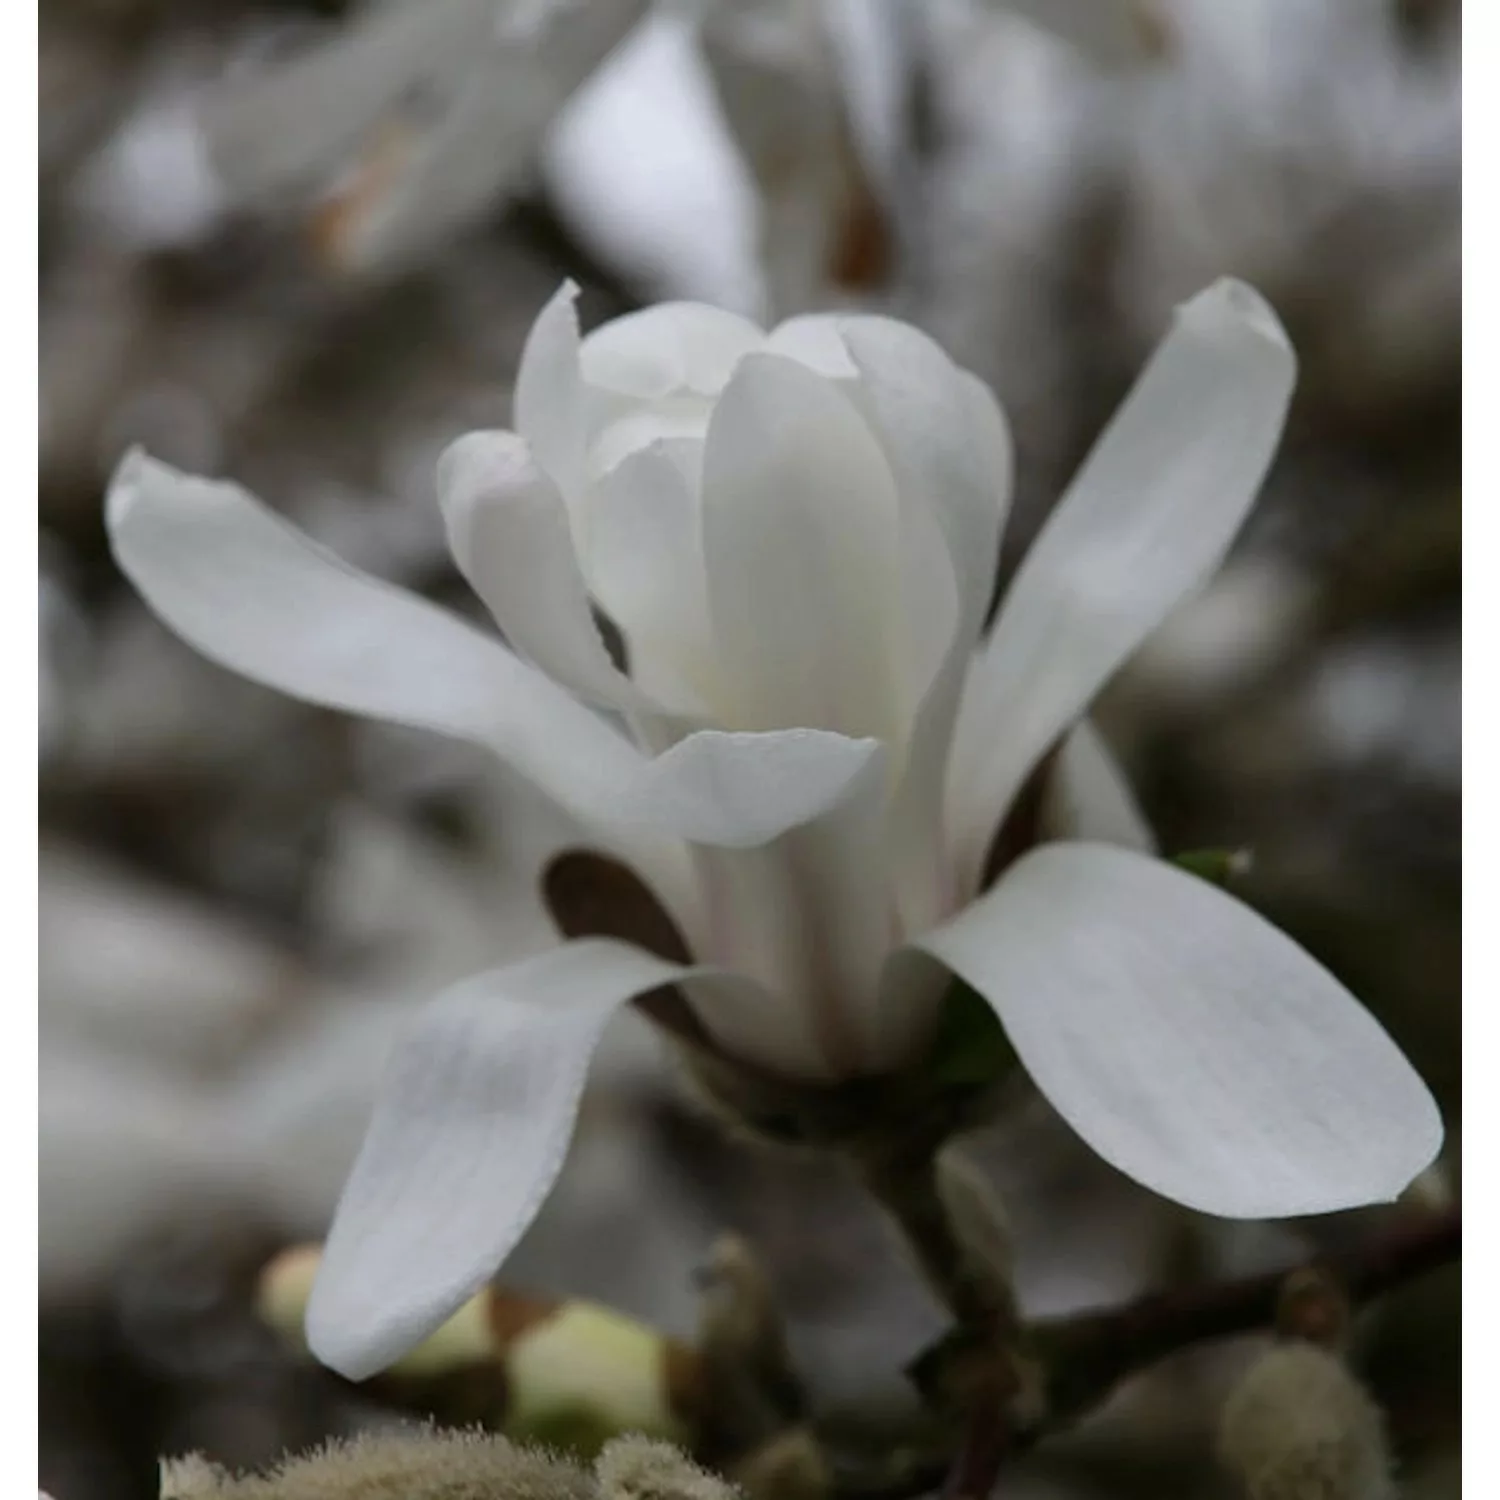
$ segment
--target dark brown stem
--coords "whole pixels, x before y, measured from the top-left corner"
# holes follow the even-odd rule
[[[1047,1427],[1062,1425],[1099,1403],[1125,1377],[1171,1354],[1204,1342],[1273,1326],[1283,1286],[1297,1268],[1151,1296],[1106,1312],[1042,1321],[1031,1330],[1047,1371]],[[1358,1305],[1432,1269],[1456,1260],[1461,1252],[1461,1212],[1458,1208],[1398,1226],[1368,1242],[1316,1259],[1310,1266],[1332,1277]]]
[[[845,1500],[909,1500],[944,1485],[945,1500],[986,1500],[1006,1461],[1095,1408],[1124,1380],[1166,1357],[1205,1342],[1274,1327],[1288,1279],[1316,1272],[1340,1286],[1354,1305],[1364,1304],[1432,1270],[1457,1261],[1461,1253],[1461,1212],[1457,1207],[1413,1221],[1405,1220],[1361,1244],[1280,1271],[1148,1296],[1106,1311],[1037,1321],[1025,1330],[1025,1344],[1041,1366],[1045,1398],[1035,1420],[1008,1425],[1003,1401],[975,1403],[958,1454],[914,1461],[904,1474],[866,1485],[849,1483],[839,1490]]]

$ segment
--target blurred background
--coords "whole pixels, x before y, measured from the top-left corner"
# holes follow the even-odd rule
[[[507,424],[513,371],[529,321],[565,275],[580,282],[585,326],[656,298],[706,299],[766,319],[835,306],[887,309],[924,327],[998,390],[1018,439],[1018,503],[1001,566],[1010,568],[1181,300],[1224,273],[1251,280],[1282,313],[1304,371],[1282,451],[1254,520],[1218,581],[1172,618],[1110,690],[1099,719],[1130,768],[1167,851],[1244,845],[1255,857],[1237,892],[1297,936],[1378,1013],[1440,1097],[1457,1174],[1460,927],[1460,88],[1458,0],[658,0],[40,0],[40,1303],[42,1480],[57,1500],[154,1498],[157,1454],[193,1450],[246,1466],[383,1417],[376,1404],[279,1347],[249,1312],[254,1272],[275,1247],[322,1235],[361,1134],[389,1040],[416,1003],[449,981],[554,942],[533,877],[564,831],[541,803],[466,749],[308,709],[212,668],[155,623],[111,565],[101,519],[102,486],[131,443],[183,468],[237,478],[358,565],[471,611],[443,544],[430,473],[439,448],[465,429]],[[721,1229],[740,1230],[764,1257],[819,1404],[849,1421],[899,1421],[910,1402],[899,1368],[943,1323],[856,1193],[817,1164],[771,1161],[728,1141],[683,1095],[644,1024],[624,1016],[605,1042],[563,1182],[504,1274],[518,1288],[600,1300],[677,1333],[694,1325],[694,1270]],[[976,1146],[1008,1193],[1027,1308],[1050,1313],[1119,1299],[1148,1286],[1280,1264],[1368,1229],[1368,1213],[1291,1226],[1230,1226],[1169,1207],[1104,1168],[1033,1098]],[[1214,1414],[1248,1344],[1166,1364],[1072,1434],[1027,1459],[1005,1493],[1030,1500],[1232,1495],[1210,1458]],[[1390,1300],[1362,1330],[1358,1362],[1385,1404],[1410,1497],[1458,1495],[1458,1279],[1439,1275]]]

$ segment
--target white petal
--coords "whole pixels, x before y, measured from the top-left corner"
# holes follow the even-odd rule
[[[999,407],[982,383],[956,367],[939,345],[915,328],[888,318],[867,316],[840,319],[840,330],[858,372],[862,394],[900,487],[932,509],[947,540],[960,584],[964,627],[972,644],[992,595],[1002,525],[1010,502],[1013,463],[1010,435]]]
[[[189,478],[136,452],[121,463],[106,506],[116,560],[156,613],[195,648],[228,668],[308,702],[469,740],[490,749],[570,810],[607,828],[640,828],[706,843],[742,846],[763,843],[835,806],[877,747],[876,743],[799,729],[777,734],[696,733],[652,761],[588,709],[494,641],[422,600],[347,567],[233,484]]]
[[[565,1160],[589,1061],[604,1025],[622,1003],[692,972],[612,940],[590,938],[463,982],[426,1007],[392,1053],[368,1134],[341,1199],[309,1306],[308,1342],[320,1359],[350,1378],[361,1379],[388,1365],[444,1321],[495,1272],[536,1213]]]
[[[668,301],[616,319],[594,330],[582,343],[581,356],[584,377],[590,384],[647,400],[686,390],[713,396],[724,387],[741,357],[762,345],[765,335],[755,324],[741,315],[704,304]]]
[[[989,999],[1033,1080],[1059,1112],[1104,1159],[1155,1191],[1201,1211],[1234,1218],[1272,1218],[1325,1212],[1394,1198],[1434,1158],[1443,1137],[1439,1113],[1424,1084],[1374,1018],[1320,964],[1262,918],[1218,889],[1165,863],[1109,846],[1054,842],[1026,855],[977,903],[918,943]]]
[[[842,317],[837,314],[811,313],[788,318],[777,325],[766,339],[765,352],[781,354],[793,359],[818,373],[834,378],[853,380],[860,374],[841,332]]]
[[[701,731],[686,737],[647,765],[622,792],[629,798],[631,820],[693,842],[728,848],[755,847],[815,819],[843,801],[871,758],[881,753],[881,742],[810,729],[793,728],[772,733]]]
[[[156,613],[191,645],[223,666],[305,701],[473,741],[489,748],[567,803],[573,788],[631,775],[641,762],[631,745],[583,706],[482,633],[419,598],[359,572],[325,551],[235,484],[188,477],[137,452],[123,460],[108,493],[108,523],[118,563]]]
[[[993,591],[1000,537],[1012,492],[1012,452],[1009,432],[997,403],[984,384],[954,365],[938,345],[924,334],[893,320],[872,316],[841,319],[839,327],[859,375],[859,395],[896,476],[902,501],[906,558],[918,557],[917,530],[925,521],[938,529],[956,590],[957,615],[947,627],[944,653],[922,680],[907,763],[893,813],[894,858],[904,914],[912,926],[926,926],[950,910],[955,897],[943,823],[943,799],[956,719],[967,666]],[[941,620],[955,606],[935,597],[930,583],[922,596],[907,594],[907,616],[912,625]]]
[[[906,729],[900,715],[898,501],[889,469],[865,423],[833,383],[780,356],[754,354],[742,362],[714,410],[704,456],[703,521],[709,603],[721,666],[739,707],[733,721],[762,727],[813,725],[900,742]]]
[[[966,877],[976,877],[991,834],[1014,793],[1040,755],[1078,718],[1104,683],[1177,602],[1213,574],[1253,503],[1276,448],[1295,377],[1295,356],[1275,315],[1259,295],[1243,284],[1225,279],[1181,307],[1171,330],[1091,453],[1026,558],[1005,598],[993,632],[972,668],[960,717],[949,791],[949,813]]]
[[[679,439],[656,443],[630,455],[597,481],[579,512],[580,547],[592,592],[627,639],[632,674],[645,690],[675,704],[695,710],[710,701],[717,670],[707,598],[697,474],[701,466],[701,444]]]
[[[575,304],[580,290],[570,279],[544,304],[529,333],[520,358],[514,390],[514,425],[530,446],[540,464],[557,483],[570,504],[583,492],[586,480],[587,396],[580,368],[580,338]]]
[[[1090,720],[1084,718],[1063,740],[1048,782],[1042,812],[1042,830],[1044,839],[1069,839],[1113,844],[1150,853],[1156,848],[1155,839],[1118,760]]]
[[[689,932],[696,954],[758,980],[768,991],[764,1004],[753,1012],[704,999],[696,1006],[708,1025],[735,1053],[781,1074],[824,1081],[876,1070],[902,1060],[915,1018],[899,1010],[884,1014],[877,1005],[882,966],[891,944],[893,917],[885,856],[886,770],[883,757],[874,757],[837,809],[755,850],[699,850],[698,865],[703,905]]]
[[[473,432],[452,443],[439,460],[437,485],[454,557],[514,648],[575,693],[618,711],[659,713],[662,707],[614,666],[595,625],[563,501],[554,483],[536,466],[523,438],[503,432]]]

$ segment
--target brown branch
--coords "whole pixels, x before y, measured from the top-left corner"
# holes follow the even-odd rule
[[[1406,1221],[1360,1244],[1283,1270],[1148,1296],[1106,1311],[1036,1321],[1025,1330],[1026,1343],[1041,1367],[1045,1398],[1036,1420],[1008,1427],[1002,1403],[988,1409],[975,1408],[958,1453],[914,1459],[902,1473],[863,1483],[852,1478],[838,1490],[844,1500],[909,1500],[945,1485],[944,1496],[986,1500],[1005,1462],[1100,1405],[1121,1381],[1172,1355],[1205,1342],[1272,1328],[1287,1279],[1314,1269],[1333,1279],[1355,1304],[1363,1304],[1422,1275],[1457,1260],[1461,1252],[1461,1210],[1455,1208],[1414,1221]]]
[[[1279,1296],[1289,1276],[1300,1270],[1317,1269],[1331,1276],[1356,1304],[1366,1302],[1419,1275],[1457,1259],[1461,1249],[1461,1213],[1457,1208],[1402,1224],[1359,1245],[1318,1258],[1306,1266],[1150,1296],[1106,1312],[1045,1321],[1032,1326],[1032,1335],[1047,1371],[1047,1427],[1061,1426],[1101,1402],[1123,1378],[1165,1357],[1201,1343],[1270,1327],[1275,1321]]]

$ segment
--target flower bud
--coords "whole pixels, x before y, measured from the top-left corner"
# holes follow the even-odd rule
[[[600,1455],[596,1468],[601,1500],[736,1500],[736,1490],[695,1464],[670,1444],[629,1435],[611,1442]]]
[[[590,1478],[577,1468],[542,1453],[523,1449],[493,1435],[429,1431],[365,1434],[289,1460],[267,1476],[234,1477],[196,1456],[163,1464],[161,1500],[385,1500],[398,1494],[404,1500],[596,1500],[597,1492]],[[682,1500],[697,1500],[685,1490]]]
[[[1390,1461],[1381,1414],[1369,1394],[1334,1353],[1298,1340],[1274,1346],[1254,1364],[1231,1395],[1221,1415],[1218,1447],[1222,1461],[1239,1479],[1249,1500],[1394,1500]]]

